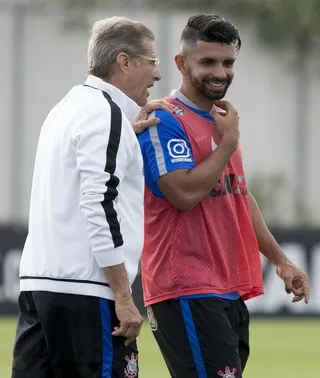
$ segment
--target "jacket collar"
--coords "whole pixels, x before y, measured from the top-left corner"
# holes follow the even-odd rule
[[[134,118],[140,110],[140,107],[130,98],[123,92],[118,88],[111,84],[106,82],[103,80],[93,75],[89,75],[85,83],[87,85],[106,92],[110,95],[112,99],[121,109],[128,118],[131,123]]]

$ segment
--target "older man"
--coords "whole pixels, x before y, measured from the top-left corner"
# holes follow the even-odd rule
[[[131,123],[142,106],[146,105],[149,87],[160,78],[154,46],[154,36],[151,30],[141,23],[122,18],[110,18],[96,23],[93,28],[88,51],[89,75],[85,84],[75,87],[51,110],[42,127],[35,164],[30,209],[29,232],[23,252],[20,269],[21,291],[19,302],[21,312],[18,323],[15,346],[12,378],[49,378],[138,377],[136,337],[139,333],[143,320],[132,300],[131,286],[136,276],[143,243],[143,203],[144,181],[142,173],[142,158],[138,142]],[[171,111],[171,106],[161,102],[156,102],[143,109],[136,119],[134,127],[139,131],[158,122],[147,120],[146,114],[156,107]]]

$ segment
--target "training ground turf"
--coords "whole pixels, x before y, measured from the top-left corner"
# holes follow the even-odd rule
[[[320,377],[320,317],[315,319],[279,320],[253,320],[251,326],[251,347],[252,353],[243,378],[297,378]],[[140,356],[140,378],[170,378],[163,361],[159,351],[147,324],[143,327],[139,340]],[[0,318],[0,378],[10,378],[11,359],[12,347],[14,336],[16,319],[12,319]]]

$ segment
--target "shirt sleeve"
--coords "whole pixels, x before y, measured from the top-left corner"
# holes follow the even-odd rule
[[[80,209],[86,221],[91,248],[98,264],[101,268],[120,264],[124,262],[123,242],[117,210],[117,203],[119,195],[119,191],[126,167],[126,155],[124,143],[121,143],[122,136],[122,114],[120,108],[114,103],[110,104],[106,103],[105,108],[89,109],[74,131],[74,138],[77,168],[80,174]]]
[[[168,112],[163,110],[159,110],[154,113],[151,116],[159,118],[160,122],[157,126],[149,128],[142,133],[138,137],[142,152],[145,165],[146,163],[153,179],[154,183],[162,176],[167,173],[175,170],[184,169],[192,169],[195,165],[190,142],[187,137],[180,122],[174,116]]]

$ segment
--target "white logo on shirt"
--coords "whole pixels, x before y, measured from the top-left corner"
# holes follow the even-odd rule
[[[212,151],[215,151],[218,146],[215,142],[211,136],[211,143]]]
[[[185,112],[184,109],[178,106],[176,106],[174,107],[175,113],[176,114],[180,116],[184,115]]]
[[[185,140],[181,139],[172,139],[168,141],[167,146],[169,154],[173,159],[179,159],[180,162],[182,158],[184,162],[186,158],[190,158],[190,150]]]

